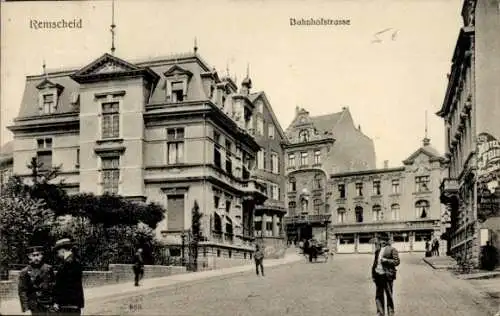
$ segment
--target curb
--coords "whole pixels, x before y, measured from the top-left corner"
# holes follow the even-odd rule
[[[460,277],[459,278],[463,280],[484,280],[489,279],[500,278],[500,272],[494,272],[496,273],[492,273],[486,274],[478,273],[479,275],[470,274],[468,275],[464,275]]]

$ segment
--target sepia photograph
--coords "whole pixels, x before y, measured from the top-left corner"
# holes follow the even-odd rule
[[[500,316],[500,0],[211,0],[70,0],[64,1],[2,0],[0,10],[0,315],[203,315],[246,316],[255,315]]]

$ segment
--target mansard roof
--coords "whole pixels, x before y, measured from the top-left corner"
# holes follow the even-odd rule
[[[80,92],[80,85],[77,81],[85,80],[93,77],[126,74],[141,74],[158,81],[153,87],[153,91],[149,101],[152,104],[160,104],[166,101],[166,92],[164,88],[166,80],[165,75],[175,65],[187,72],[193,73],[188,85],[189,96],[191,100],[203,100],[208,98],[209,91],[205,91],[202,81],[208,73],[219,83],[217,72],[204,61],[198,54],[190,53],[184,53],[167,56],[143,59],[129,62],[106,53],[82,68],[74,69],[62,69],[50,70],[45,74],[27,76],[18,118],[23,118],[39,116],[38,100],[39,96],[38,86],[48,84],[63,87],[60,94],[55,114],[78,112],[78,108],[71,103]]]

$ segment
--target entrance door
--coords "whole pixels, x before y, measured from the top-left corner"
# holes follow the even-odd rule
[[[310,226],[304,226],[300,228],[300,237],[302,240],[306,239],[307,240],[311,239],[313,236],[312,231],[312,227]]]

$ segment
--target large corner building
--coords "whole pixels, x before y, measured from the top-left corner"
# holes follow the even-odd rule
[[[106,54],[79,69],[53,71],[34,76],[28,76],[19,113],[10,129],[14,133],[13,174],[28,177],[30,172],[26,165],[34,155],[46,167],[62,165],[60,178],[64,178],[67,192],[115,193],[135,201],[153,201],[164,205],[167,210],[166,219],[158,226],[158,235],[170,246],[172,255],[179,255],[182,240],[191,227],[191,212],[196,200],[203,215],[202,228],[205,239],[199,261],[209,266],[215,265],[209,261],[228,258],[250,260],[254,249],[255,238],[274,246],[268,248],[278,254],[283,232],[282,223],[285,212],[283,201],[284,170],[281,145],[285,138],[264,92],[251,92],[252,84],[248,74],[239,87],[230,77],[221,77],[218,72],[203,60],[196,51],[163,58],[131,62]]]
[[[355,171],[375,169],[375,151],[373,141],[361,132],[360,128],[355,126],[348,107],[344,107],[341,112],[318,116],[312,116],[305,109],[297,107],[295,117],[286,131],[288,141],[285,145],[286,173],[287,177],[286,200],[288,211],[286,222],[287,236],[290,243],[314,237],[319,240],[329,241],[332,237],[331,230],[332,219],[331,188],[327,185],[330,174],[345,171]]]
[[[449,241],[449,252],[453,257],[469,260],[478,264],[480,248],[489,241],[500,250],[500,188],[498,183],[500,174],[500,53],[500,0],[481,1],[468,0],[463,3],[462,14],[463,26],[460,30],[452,58],[451,72],[448,76],[449,80],[441,110],[437,114],[445,121],[446,155],[449,160],[448,174],[441,187],[441,201],[449,210],[451,217],[450,226],[446,234]]]

